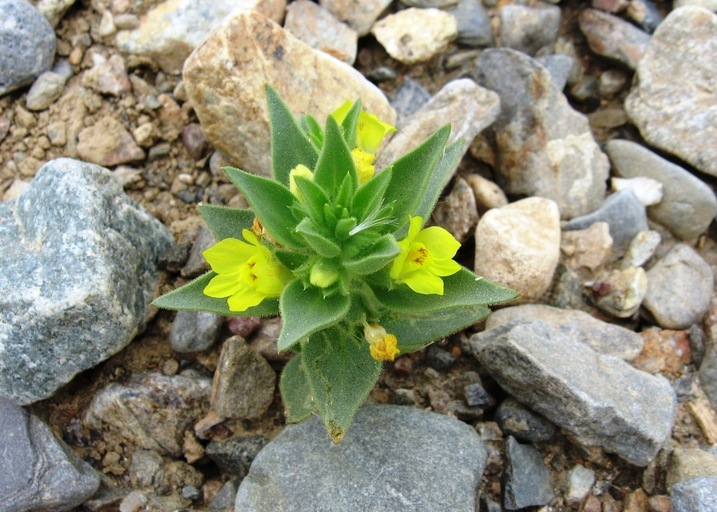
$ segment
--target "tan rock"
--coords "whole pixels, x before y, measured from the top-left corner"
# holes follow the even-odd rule
[[[594,273],[606,264],[612,252],[613,240],[609,233],[609,225],[604,222],[596,222],[586,229],[573,231],[565,231],[562,235],[561,248],[566,266],[574,270],[586,269]]]
[[[121,123],[111,117],[105,117],[93,126],[86,128],[79,132],[77,150],[81,158],[86,161],[108,167],[145,159],[145,152],[139,147],[130,134]]]
[[[471,174],[465,177],[466,180],[473,190],[479,214],[484,214],[488,209],[497,208],[507,205],[508,201],[505,194],[499,186],[494,182],[477,174]]]
[[[267,176],[271,175],[270,130],[264,85],[269,84],[275,88],[295,115],[309,113],[323,124],[327,116],[347,99],[361,99],[364,109],[386,122],[394,124],[396,116],[382,92],[361,75],[357,70],[301,42],[272,21],[257,13],[239,13],[211,35],[187,60],[183,74],[187,93],[209,142],[245,170]]]
[[[329,12],[310,0],[296,0],[287,7],[287,12],[284,24],[285,29],[313,48],[323,51],[351,65],[355,62],[357,50],[357,33],[339,20]]]
[[[672,453],[667,473],[667,478],[666,482],[668,490],[677,483],[696,477],[705,476],[717,476],[717,456],[697,448],[676,448]]]
[[[525,300],[536,300],[550,287],[553,274],[558,263],[560,248],[560,216],[557,204],[554,201],[538,197],[530,197],[502,207],[489,210],[479,222],[476,231],[475,269],[476,273],[500,284],[518,290]]]
[[[319,4],[330,12],[339,19],[345,22],[361,36],[368,34],[372,26],[376,20],[382,13],[391,4],[391,0],[361,0],[360,2],[355,0],[319,0]]]

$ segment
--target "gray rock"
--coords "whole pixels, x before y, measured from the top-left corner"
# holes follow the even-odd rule
[[[561,10],[558,6],[548,5],[537,7],[515,4],[507,4],[500,8],[499,12],[500,24],[500,46],[514,49],[532,56],[542,53],[551,53],[559,33],[561,18]]]
[[[234,505],[238,488],[238,483],[233,479],[226,482],[215,496],[209,507],[210,510],[228,510]]]
[[[569,55],[561,54],[553,54],[549,55],[543,56],[537,58],[537,61],[545,67],[550,74],[557,89],[561,91],[564,89],[567,83],[575,61],[574,58]]]
[[[580,29],[586,37],[590,48],[597,54],[620,62],[632,69],[636,68],[639,62],[643,57],[650,39],[650,35],[618,17],[595,9],[585,9],[580,11],[578,18]]]
[[[668,490],[671,490],[675,485],[688,480],[699,477],[717,477],[717,454],[713,454],[699,448],[685,448],[677,446],[670,455],[665,482]]]
[[[699,377],[700,385],[705,392],[713,408],[717,411],[717,343],[715,343],[714,337],[710,337],[703,358],[699,367]]]
[[[717,176],[717,103],[711,93],[717,86],[717,68],[712,57],[717,53],[717,15],[700,7],[682,7],[671,12],[655,32],[638,67],[632,89],[625,101],[626,112],[650,145],[675,155],[705,173]]]
[[[644,205],[639,200],[632,190],[624,189],[610,195],[595,211],[586,215],[574,218],[562,228],[567,231],[585,229],[597,222],[604,222],[608,224],[614,247],[618,253],[624,252],[637,233],[648,230],[647,217]]]
[[[648,217],[666,227],[679,238],[687,240],[693,239],[705,232],[717,214],[717,199],[711,188],[702,181],[684,169],[664,159],[639,144],[625,140],[610,140],[605,149],[612,163],[614,171],[620,176],[627,178],[646,176],[663,184],[663,198],[661,202],[647,209]]]
[[[579,442],[588,446],[602,446],[607,452],[615,453],[632,464],[646,466],[670,436],[677,405],[675,394],[667,380],[647,374],[614,357],[601,355],[545,323],[535,322],[529,324],[509,324],[473,336],[469,342],[470,349],[499,385],[517,399],[571,435]]]
[[[375,405],[360,408],[342,443],[334,446],[317,417],[287,428],[260,452],[239,489],[235,511],[247,512],[289,510],[361,510],[367,512],[433,512],[437,510],[473,512],[476,507],[476,490],[480,484],[487,455],[485,447],[473,428],[449,417],[411,407]]]
[[[181,456],[185,430],[191,428],[198,419],[206,415],[209,408],[211,384],[209,379],[190,371],[186,371],[178,375],[168,376],[158,373],[134,374],[126,384],[112,383],[99,391],[94,397],[87,410],[85,419],[88,426],[109,431],[123,439],[127,445],[168,454],[177,457]]]
[[[53,28],[38,10],[29,2],[25,0],[0,0],[0,53],[0,96],[31,83],[38,75],[50,69],[55,55],[56,39]]]
[[[270,440],[260,435],[244,436],[240,435],[231,437],[227,439],[217,439],[210,442],[206,448],[206,455],[216,463],[222,469],[237,476],[241,480],[246,476],[252,463],[258,454]]]
[[[458,0],[401,0],[401,4],[411,7],[428,8],[444,8],[456,5],[458,2]]]
[[[697,477],[675,485],[671,490],[670,497],[670,508],[671,512],[712,512],[717,509],[717,477]]]
[[[495,120],[499,112],[499,99],[495,93],[477,85],[472,79],[458,79],[448,83],[424,106],[405,121],[378,158],[376,168],[380,170],[416,147],[435,131],[449,122],[452,126],[449,143],[461,138],[465,141],[464,152],[468,150],[471,141]]]
[[[40,0],[37,4],[37,8],[53,27],[56,27],[66,12],[74,4],[76,0]]]
[[[570,471],[568,475],[568,488],[566,494],[567,502],[575,504],[582,502],[590,492],[595,482],[595,472],[585,467],[580,464],[576,464]]]
[[[647,272],[648,288],[643,304],[661,327],[669,329],[685,329],[698,322],[708,309],[714,288],[714,278],[712,269],[692,248],[684,244],[677,244],[667,253]]]
[[[554,425],[544,418],[538,415],[512,398],[508,398],[501,403],[495,413],[495,420],[499,425],[504,435],[512,436],[521,441],[535,443],[546,442],[551,440],[555,436],[557,429]]]
[[[508,510],[516,510],[531,506],[541,506],[550,503],[555,496],[551,487],[550,472],[544,464],[540,454],[532,445],[522,445],[509,435],[506,441],[506,452],[504,474],[503,491],[504,507]]]
[[[501,113],[490,130],[495,136],[498,184],[509,194],[538,196],[554,200],[559,205],[561,217],[567,219],[590,212],[598,206],[604,197],[609,164],[607,159],[594,140],[586,117],[572,109],[563,94],[557,89],[548,71],[536,61],[523,53],[509,49],[489,49],[482,52],[476,63],[474,77],[479,84],[497,92],[500,97]]]
[[[449,194],[439,202],[434,210],[433,215],[434,222],[438,225],[443,227],[447,230],[461,243],[465,242],[473,233],[479,217],[475,197],[473,191],[466,181],[459,177],[456,177],[454,184]]]
[[[225,319],[221,316],[213,313],[201,311],[179,311],[176,315],[170,331],[169,339],[172,350],[181,353],[193,353],[205,351],[214,345],[220,332]]]
[[[0,512],[22,512],[39,508],[54,512],[66,511],[78,506],[93,495],[99,487],[100,479],[98,474],[61,441],[55,438],[50,428],[37,418],[5,398],[0,397],[0,451],[3,457],[3,476],[0,480]]]
[[[26,106],[28,110],[36,111],[45,110],[60,97],[64,89],[67,78],[52,71],[45,71],[36,79],[28,92],[26,100]]]
[[[194,242],[191,247],[187,261],[181,272],[182,277],[189,278],[194,278],[210,270],[210,268],[202,253],[216,243],[217,241],[210,229],[204,224],[203,222],[196,235]]]
[[[663,20],[663,18],[656,6],[651,0],[632,0],[628,3],[627,10],[627,15],[641,27],[645,32],[652,34]],[[673,9],[675,7],[673,3]]]
[[[406,75],[390,103],[396,112],[397,116],[397,126],[401,129],[406,119],[420,109],[431,100],[431,94],[419,83]]]
[[[375,21],[388,7],[391,3],[391,0],[362,0],[360,3],[352,0],[319,0],[319,4],[333,14],[340,20],[345,22],[361,36],[368,34]]]
[[[68,159],[58,159],[44,165],[23,195],[14,200],[0,204],[0,265],[0,312],[0,393],[21,404],[28,404],[50,396],[78,373],[92,367],[125,347],[144,327],[158,277],[157,263],[160,254],[171,246],[171,236],[159,222],[125,195],[121,186],[109,171],[97,166]]]
[[[156,452],[149,450],[137,450],[132,453],[132,457],[129,470],[129,474],[130,480],[135,487],[143,488],[155,486],[159,485],[163,478],[163,458]]]
[[[482,3],[478,0],[460,0],[456,6],[445,9],[457,19],[458,29],[457,43],[464,46],[473,47],[484,47],[493,45],[493,35],[490,18]]]
[[[527,304],[498,309],[490,315],[486,323],[486,330],[493,329],[512,322],[528,323],[539,320],[558,330],[574,340],[584,344],[596,352],[605,355],[617,357],[626,361],[632,361],[639,355],[643,346],[643,339],[635,332],[615,324],[604,322],[585,312],[576,310],[564,309],[538,304]]]
[[[632,268],[615,269],[602,276],[598,280],[587,283],[591,286],[592,299],[596,307],[607,314],[620,318],[629,318],[636,314],[647,293],[648,286],[647,275],[643,268]]]

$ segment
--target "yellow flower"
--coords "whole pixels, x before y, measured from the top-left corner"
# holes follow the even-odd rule
[[[397,340],[395,336],[391,334],[387,334],[385,329],[379,325],[374,323],[368,324],[364,324],[364,335],[370,346],[369,347],[371,357],[378,361],[394,361],[395,356],[399,354],[397,346]]]
[[[358,147],[351,151],[351,154],[357,170],[359,184],[363,185],[369,181],[373,177],[375,170],[373,163],[375,159],[375,155],[367,152]]]
[[[297,185],[296,184],[295,177],[298,176],[309,179],[309,180],[313,180],[313,172],[308,168],[302,164],[300,164],[292,169],[289,174],[289,186],[290,190],[294,196],[300,200],[304,199]]]
[[[443,295],[444,289],[442,277],[452,275],[460,270],[460,265],[452,259],[461,245],[447,230],[437,226],[421,229],[422,217],[411,217],[408,235],[402,241],[398,242],[401,252],[393,262],[390,272],[390,276],[396,283],[408,285],[414,292],[422,294],[434,294]]]
[[[382,141],[385,135],[396,131],[395,127],[378,119],[376,115],[368,113],[362,110],[359,115],[357,131],[357,147],[369,153],[375,153]],[[353,106],[353,102],[347,101],[332,113],[335,120],[340,124]]]
[[[260,243],[256,235],[246,228],[241,233],[247,242],[232,238],[224,239],[202,253],[216,275],[204,289],[204,295],[215,298],[228,298],[227,302],[230,310],[240,312],[257,305],[266,298],[278,297],[291,277],[290,272],[274,259],[269,249]]]

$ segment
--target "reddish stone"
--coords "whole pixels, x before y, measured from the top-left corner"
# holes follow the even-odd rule
[[[683,366],[689,362],[691,349],[688,331],[683,331],[650,329],[639,333],[645,342],[641,353],[634,362],[635,367],[651,373],[679,374]]]

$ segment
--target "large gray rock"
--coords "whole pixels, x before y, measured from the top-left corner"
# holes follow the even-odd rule
[[[520,52],[509,49],[490,49],[480,53],[473,76],[479,84],[498,93],[501,104],[501,114],[489,131],[494,134],[497,158],[497,179],[506,192],[519,195],[538,196],[551,199],[558,204],[562,219],[568,219],[590,212],[598,206],[604,197],[609,164],[607,158],[600,150],[593,137],[586,116],[572,109],[564,95],[558,90],[549,72],[535,60]]]
[[[171,236],[161,223],[125,195],[120,184],[109,171],[98,166],[67,159],[58,159],[43,166],[24,194],[15,200],[0,204],[0,269],[0,384],[0,393],[20,404],[28,404],[49,396],[78,373],[92,367],[125,347],[145,325],[158,276],[157,262],[161,254],[171,246]]]
[[[509,324],[474,335],[468,342],[472,352],[500,386],[517,399],[548,419],[586,446],[602,446],[607,452],[615,453],[632,464],[646,466],[670,436],[677,407],[676,396],[667,380],[637,370],[620,359],[599,354],[567,335],[543,322],[536,321],[528,324]]]
[[[717,103],[713,94],[717,86],[717,67],[714,62],[714,56],[717,52],[717,15],[703,8],[690,6],[677,9],[671,12],[655,31],[638,66],[633,87],[625,102],[625,110],[647,142],[660,149],[674,154],[703,172],[717,177]]]
[[[512,322],[527,323],[539,320],[549,325],[575,340],[584,344],[600,354],[613,356],[628,361],[634,360],[642,350],[643,344],[642,337],[633,331],[615,324],[604,322],[583,311],[563,309],[540,304],[527,304],[499,309],[490,315],[486,323],[486,330],[493,329]]]
[[[714,512],[717,508],[717,477],[698,477],[680,483],[672,487],[670,495],[670,510],[673,512]]]
[[[0,0],[0,96],[31,83],[41,73],[50,69],[55,55],[56,39],[53,28],[38,10],[29,2],[25,0]]]
[[[717,214],[717,198],[709,186],[683,168],[668,161],[639,144],[626,140],[610,140],[606,146],[606,151],[613,165],[614,170],[620,177],[633,178],[643,176],[654,179],[663,185],[663,198],[658,204],[648,207],[647,213],[650,218],[666,227],[679,238],[689,240],[697,237],[707,230],[710,224]]]
[[[99,475],[60,440],[56,439],[47,425],[7,399],[0,397],[0,453],[2,453],[2,478],[0,478],[0,512],[23,512],[40,508],[55,512],[66,511],[74,508],[89,498],[97,491],[100,481]]]
[[[443,415],[408,407],[377,405],[369,405],[360,409],[345,437],[339,445],[332,444],[317,416],[296,426],[289,426],[259,453],[239,489],[235,511],[240,512],[310,511],[333,511],[360,510],[364,512],[433,512],[439,510],[474,512],[476,504],[476,490],[480,484],[487,454],[482,442],[472,427]]]

